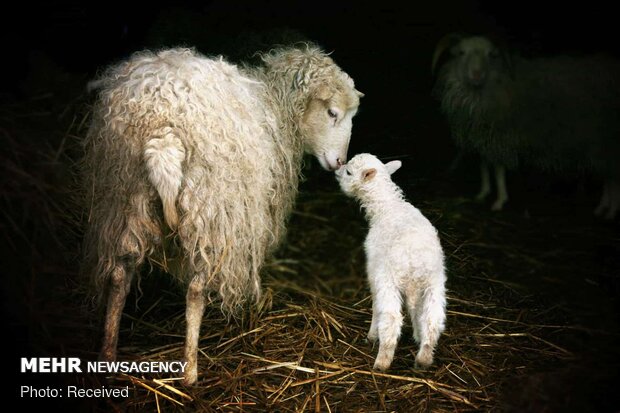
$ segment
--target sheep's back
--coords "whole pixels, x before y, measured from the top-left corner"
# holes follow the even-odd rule
[[[106,216],[99,228],[117,228],[117,234],[109,234],[111,240],[119,239],[130,223],[127,212],[130,199],[140,198],[133,209],[134,214],[149,222],[150,233],[147,238],[161,241],[162,233],[169,232],[163,226],[157,194],[149,183],[144,160],[144,145],[167,127],[184,145],[183,179],[177,201],[180,217],[177,238],[182,262],[177,276],[186,282],[197,271],[218,271],[220,275],[210,279],[210,289],[218,290],[227,306],[234,306],[246,296],[258,294],[258,271],[268,249],[276,243],[277,223],[273,221],[271,204],[284,196],[276,190],[286,186],[276,181],[288,178],[276,152],[276,120],[272,110],[265,102],[263,84],[242,75],[237,68],[219,59],[210,59],[185,49],[173,49],[156,53],[141,53],[107,71],[99,81],[101,88],[87,142],[87,160],[91,173],[98,175],[89,181],[93,188],[90,195],[96,218]],[[153,248],[143,247],[140,252],[143,256],[153,252]]]

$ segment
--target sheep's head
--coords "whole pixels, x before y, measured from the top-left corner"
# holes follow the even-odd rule
[[[473,93],[478,92],[483,93],[485,88],[501,82],[501,77],[507,74],[512,75],[512,66],[509,54],[497,47],[489,38],[482,36],[467,36],[451,34],[445,37],[437,44],[433,58],[432,67],[434,72],[442,59],[447,57],[446,70],[446,81],[453,85],[466,89]]]
[[[300,128],[306,152],[313,154],[319,161],[322,167],[327,170],[336,170],[346,162],[352,127],[352,120],[358,109],[360,95],[353,87],[352,81],[342,73],[335,73],[331,80],[318,85],[310,96],[300,123]]]
[[[327,170],[335,170],[346,162],[352,127],[352,119],[357,111],[362,93],[356,90],[353,80],[337,66],[333,60],[316,46],[304,45],[300,48],[274,50],[263,57],[270,72],[285,82],[286,87],[293,87],[290,91],[295,113],[293,114],[297,129],[302,139],[305,152],[312,154],[317,158],[323,168]]]
[[[335,174],[341,188],[344,193],[351,197],[359,197],[364,190],[373,185],[380,180],[391,180],[390,175],[400,168],[402,164],[398,159],[384,164],[374,155],[363,153],[355,156],[349,162],[338,169]]]

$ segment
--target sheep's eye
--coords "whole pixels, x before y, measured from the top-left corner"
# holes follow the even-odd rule
[[[497,50],[493,50],[489,52],[489,57],[494,58],[494,59],[499,57],[499,52]]]
[[[459,56],[463,56],[465,54],[464,50],[457,50],[457,53],[455,53]]]
[[[350,171],[345,169],[346,174],[349,176],[351,175],[351,172]]]
[[[332,118],[337,118],[337,114],[334,110],[330,109],[328,109],[328,115]]]

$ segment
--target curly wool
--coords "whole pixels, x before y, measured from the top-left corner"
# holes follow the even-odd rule
[[[278,49],[263,56],[264,66],[239,68],[220,59],[209,59],[188,48],[136,53],[129,60],[110,68],[94,84],[100,88],[91,126],[85,141],[84,185],[89,216],[85,244],[85,265],[102,293],[114,268],[120,264],[138,267],[146,261],[169,272],[186,286],[197,272],[208,274],[205,290],[218,292],[225,310],[232,311],[248,298],[257,298],[261,292],[259,272],[267,254],[275,248],[285,232],[285,225],[296,195],[304,145],[297,126],[305,103],[319,81],[338,88],[341,83],[353,86],[353,81],[316,47],[307,46],[303,49]]]

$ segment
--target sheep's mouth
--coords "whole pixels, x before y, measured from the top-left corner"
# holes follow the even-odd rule
[[[338,170],[338,169],[343,165],[336,160],[335,162],[330,161],[325,153],[321,154],[323,155],[317,157],[319,162],[321,165],[325,170],[333,172]]]

